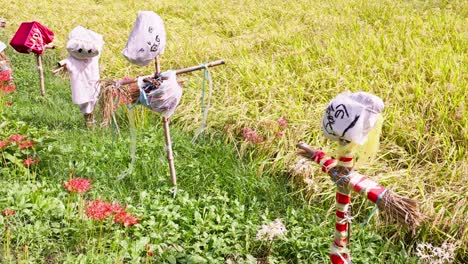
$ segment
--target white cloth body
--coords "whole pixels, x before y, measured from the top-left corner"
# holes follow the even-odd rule
[[[122,53],[131,63],[141,66],[146,66],[160,54],[164,53],[166,42],[166,34],[163,21],[157,14],[151,11],[139,11],[137,18],[132,31],[129,36],[126,46]]]
[[[97,100],[100,90],[100,86],[99,82],[100,78],[98,61],[100,56],[96,56],[88,59],[84,59],[80,60],[70,56],[61,62],[66,63],[66,67],[69,72],[70,76],[72,97],[73,103],[78,104],[82,104],[93,101]]]
[[[86,103],[80,104],[78,105],[82,114],[89,114],[93,112],[95,105],[97,101],[96,100],[94,101],[90,101]]]
[[[168,118],[174,114],[175,110],[179,103],[181,99],[182,95],[182,87],[178,84],[176,75],[176,71],[168,71],[161,74],[163,77],[167,77],[168,79],[163,81],[160,86],[156,89],[152,91],[147,95],[148,107],[153,111],[160,113],[165,117]],[[138,80],[138,84],[140,88],[144,88],[143,78],[139,77]]]

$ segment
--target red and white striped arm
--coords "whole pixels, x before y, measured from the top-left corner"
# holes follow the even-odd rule
[[[370,179],[354,171],[350,176],[348,186],[354,190],[354,191],[359,193],[367,197],[367,199],[378,205],[381,199],[387,190],[385,187]]]

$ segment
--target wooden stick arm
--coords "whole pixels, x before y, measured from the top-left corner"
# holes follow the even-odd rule
[[[183,74],[191,72],[198,70],[200,70],[206,67],[214,67],[216,66],[225,64],[225,60],[218,60],[216,61],[210,62],[206,64],[201,64],[201,65],[184,68],[175,70],[176,71],[176,75],[181,74]],[[120,85],[126,85],[130,84],[135,83],[137,82],[137,78],[132,78],[134,79],[122,80],[119,81]],[[152,75],[141,76],[144,78],[150,78],[156,75],[154,74],[150,74]]]
[[[189,68],[184,68],[176,70],[176,74],[182,74],[192,72],[198,70],[200,70],[206,67],[208,67],[207,68],[216,66],[225,64],[225,61],[223,60],[218,60],[216,61],[210,62],[206,64],[202,64],[197,66],[187,67]]]
[[[59,67],[53,70],[52,71],[53,74],[56,74],[62,70],[66,70],[66,65],[65,60],[62,60],[57,63],[58,66]]]
[[[52,42],[48,44],[47,44],[44,46],[46,50],[47,49],[55,49],[55,46],[53,42]]]
[[[314,159],[314,158],[318,152],[318,150],[314,149],[304,142],[303,143],[302,141],[297,144],[297,148],[298,148],[304,152],[300,153],[307,158]],[[307,155],[304,155],[305,154]]]

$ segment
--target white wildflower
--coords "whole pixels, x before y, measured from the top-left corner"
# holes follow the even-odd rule
[[[423,263],[440,264],[450,263],[454,260],[455,254],[456,245],[452,243],[445,241],[440,247],[436,247],[429,243],[421,243],[417,245],[416,250],[416,255]]]
[[[272,241],[276,238],[285,234],[286,230],[285,226],[284,225],[281,220],[282,219],[277,219],[267,225],[262,225],[261,229],[258,230],[256,237],[257,240],[264,241]]]

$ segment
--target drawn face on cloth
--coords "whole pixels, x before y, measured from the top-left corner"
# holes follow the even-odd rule
[[[141,66],[145,66],[155,59],[159,54],[163,54],[166,44],[166,33],[163,21],[157,14],[151,11],[139,11],[137,18],[132,31],[130,34],[125,48],[122,52],[126,59],[132,63]]]
[[[362,145],[366,142],[368,133],[372,130],[377,120],[378,114],[383,110],[384,106],[382,99],[374,95],[364,92],[360,92],[352,93],[348,91],[340,94],[333,99],[328,105],[325,111],[322,122],[322,129],[326,136],[331,139],[337,141],[341,144],[346,144],[352,142]]]

